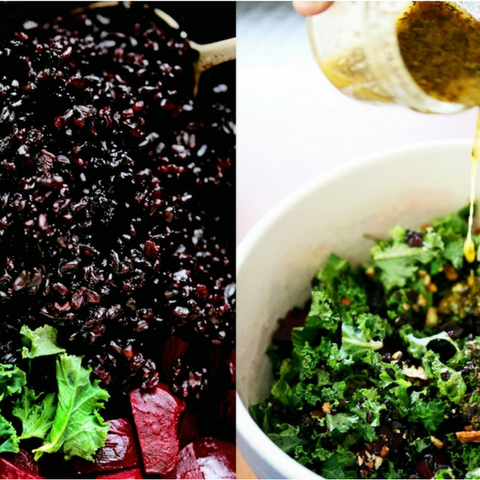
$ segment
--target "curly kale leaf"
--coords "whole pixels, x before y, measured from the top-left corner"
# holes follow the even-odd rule
[[[446,398],[455,404],[458,404],[465,394],[467,390],[467,387],[463,378],[461,371],[457,371],[441,362],[439,355],[430,350],[425,353],[422,364],[425,370],[427,377],[434,379],[440,396]]]
[[[36,395],[32,389],[25,387],[21,396],[15,400],[12,414],[22,422],[22,433],[19,439],[37,438],[44,439],[52,426],[56,408],[56,393],[51,393],[44,395],[42,394]]]
[[[430,435],[433,435],[439,426],[443,423],[445,412],[447,407],[445,403],[439,399],[427,400],[428,391],[426,389],[420,392],[414,391],[411,395],[411,400],[412,406],[409,413],[409,419],[412,421],[416,421],[422,424]]]
[[[6,452],[17,453],[19,452],[19,443],[20,439],[18,438],[17,433],[11,422],[10,422],[1,415],[0,416],[0,453]]]
[[[355,360],[361,358],[367,351],[374,350],[380,350],[383,346],[383,341],[379,340],[372,340],[368,330],[362,330],[352,325],[342,324],[342,349],[346,354],[351,356]]]
[[[286,453],[292,452],[296,447],[302,443],[302,440],[299,436],[299,427],[295,427],[289,424],[286,423],[282,424],[277,424],[275,433],[269,433],[268,437],[278,446]]]
[[[358,478],[358,475],[356,471],[355,454],[347,448],[341,445],[339,445],[332,455],[331,455],[324,461],[320,470],[320,475],[327,479],[341,479]]]
[[[446,342],[453,346],[455,353],[455,355],[447,361],[447,364],[456,366],[461,360],[466,360],[465,355],[460,349],[456,341],[451,338],[447,332],[441,332],[437,334],[426,337],[418,337],[412,333],[413,331],[408,324],[400,329],[400,334],[408,346],[409,353],[416,359],[422,359],[427,352],[429,344],[434,341],[437,342]]]
[[[426,231],[421,246],[409,246],[405,241],[406,231],[398,226],[388,231],[391,237],[389,241],[378,242],[376,246],[371,249],[372,265],[380,271],[380,280],[387,291],[396,287],[400,288],[404,287],[415,279],[415,275],[420,268],[428,268],[430,274],[434,275],[440,272],[446,263],[450,263],[456,268],[461,268],[464,262],[463,247],[467,225],[460,211],[458,214],[451,214],[444,217],[432,220],[431,225]]]
[[[80,357],[63,354],[58,357],[56,365],[58,392],[58,403],[52,427],[46,440],[42,446],[34,450],[36,459],[40,458],[43,453],[49,453],[61,450],[67,460],[75,455],[88,460],[93,460],[93,456],[97,450],[105,444],[109,428],[109,424],[103,421],[98,412],[104,407],[104,403],[109,397],[107,391],[99,387],[99,380],[92,382],[90,378],[91,369],[82,368]]]
[[[421,265],[426,265],[439,255],[437,250],[441,248],[438,242],[432,242],[433,249],[426,246],[416,247],[411,247],[404,242],[405,232],[401,235],[395,230],[390,232],[393,236],[392,241],[385,245],[379,244],[371,249],[372,263],[374,267],[380,271],[380,280],[387,291],[395,287],[404,287],[408,282],[413,280],[416,273]]]
[[[0,401],[4,398],[13,394],[20,393],[23,387],[26,383],[26,374],[21,370],[17,367],[9,364],[0,364]]]
[[[25,345],[22,350],[22,357],[31,359],[39,357],[64,353],[66,350],[58,346],[57,341],[57,330],[53,327],[49,325],[45,325],[34,330],[33,331],[25,325],[21,329],[20,333],[24,336],[24,341]]]

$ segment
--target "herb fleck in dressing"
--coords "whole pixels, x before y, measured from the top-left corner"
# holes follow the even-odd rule
[[[472,107],[480,105],[479,77],[480,73],[480,24],[471,14],[450,2],[434,1],[418,1],[412,3],[410,7],[397,21],[397,29],[398,43],[405,65],[415,81],[428,95],[442,101],[456,103]]]

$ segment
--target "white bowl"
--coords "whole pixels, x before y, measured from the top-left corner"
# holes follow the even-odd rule
[[[248,413],[248,407],[266,398],[271,384],[271,366],[265,352],[279,320],[294,306],[302,306],[309,297],[311,278],[332,251],[355,263],[367,260],[372,241],[364,237],[366,233],[382,237],[387,236],[387,230],[398,223],[407,228],[416,228],[427,222],[433,217],[456,211],[468,203],[470,176],[470,156],[473,140],[438,141],[397,148],[364,157],[335,169],[313,180],[281,202],[255,226],[238,248],[237,257],[238,306],[237,315],[237,363],[238,367],[237,440],[239,448],[252,469],[261,478],[320,478],[315,474],[302,466],[277,447],[259,428]]]

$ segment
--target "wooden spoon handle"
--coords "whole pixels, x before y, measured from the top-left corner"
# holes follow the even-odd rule
[[[191,47],[199,52],[199,58],[197,59],[195,69],[201,73],[212,67],[236,58],[236,37],[224,40],[207,44],[198,44],[194,42],[190,42]]]

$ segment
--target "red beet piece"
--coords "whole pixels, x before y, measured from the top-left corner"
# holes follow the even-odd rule
[[[38,474],[38,466],[32,467],[31,468],[30,464],[23,466],[23,457],[20,461],[18,458],[18,464],[13,463],[16,461],[11,456],[9,460],[3,457],[0,457],[0,479],[41,479],[45,478]]]
[[[96,476],[96,479],[143,479],[142,471],[138,468],[132,468],[130,469],[122,470],[114,472],[107,473]]]
[[[193,441],[200,436],[199,429],[200,418],[198,414],[187,410],[183,415],[181,419],[180,426],[178,430],[178,436],[181,449],[182,448]]]
[[[150,392],[141,392],[139,388],[130,392],[130,400],[135,424],[137,429],[146,474],[162,475],[171,470],[176,463],[179,450],[179,443],[177,432],[180,416],[185,408],[185,403],[171,394],[167,385],[159,384]]]
[[[28,450],[20,449],[18,453],[6,453],[2,456],[11,464],[20,469],[28,472],[36,478],[42,478],[40,475],[40,470],[39,463],[35,461],[33,456]],[[1,475],[1,468],[0,473]]]
[[[95,463],[90,462],[79,459],[75,461],[75,467],[78,473],[84,474],[96,471],[108,471],[132,468],[140,465],[140,457],[133,425],[129,420],[125,418],[109,420],[110,428],[105,446],[98,450],[95,457]]]
[[[213,438],[205,437],[196,440],[188,445],[180,452],[178,461],[173,470],[165,478],[178,479],[236,479],[235,467],[236,463],[235,448],[233,444]]]

